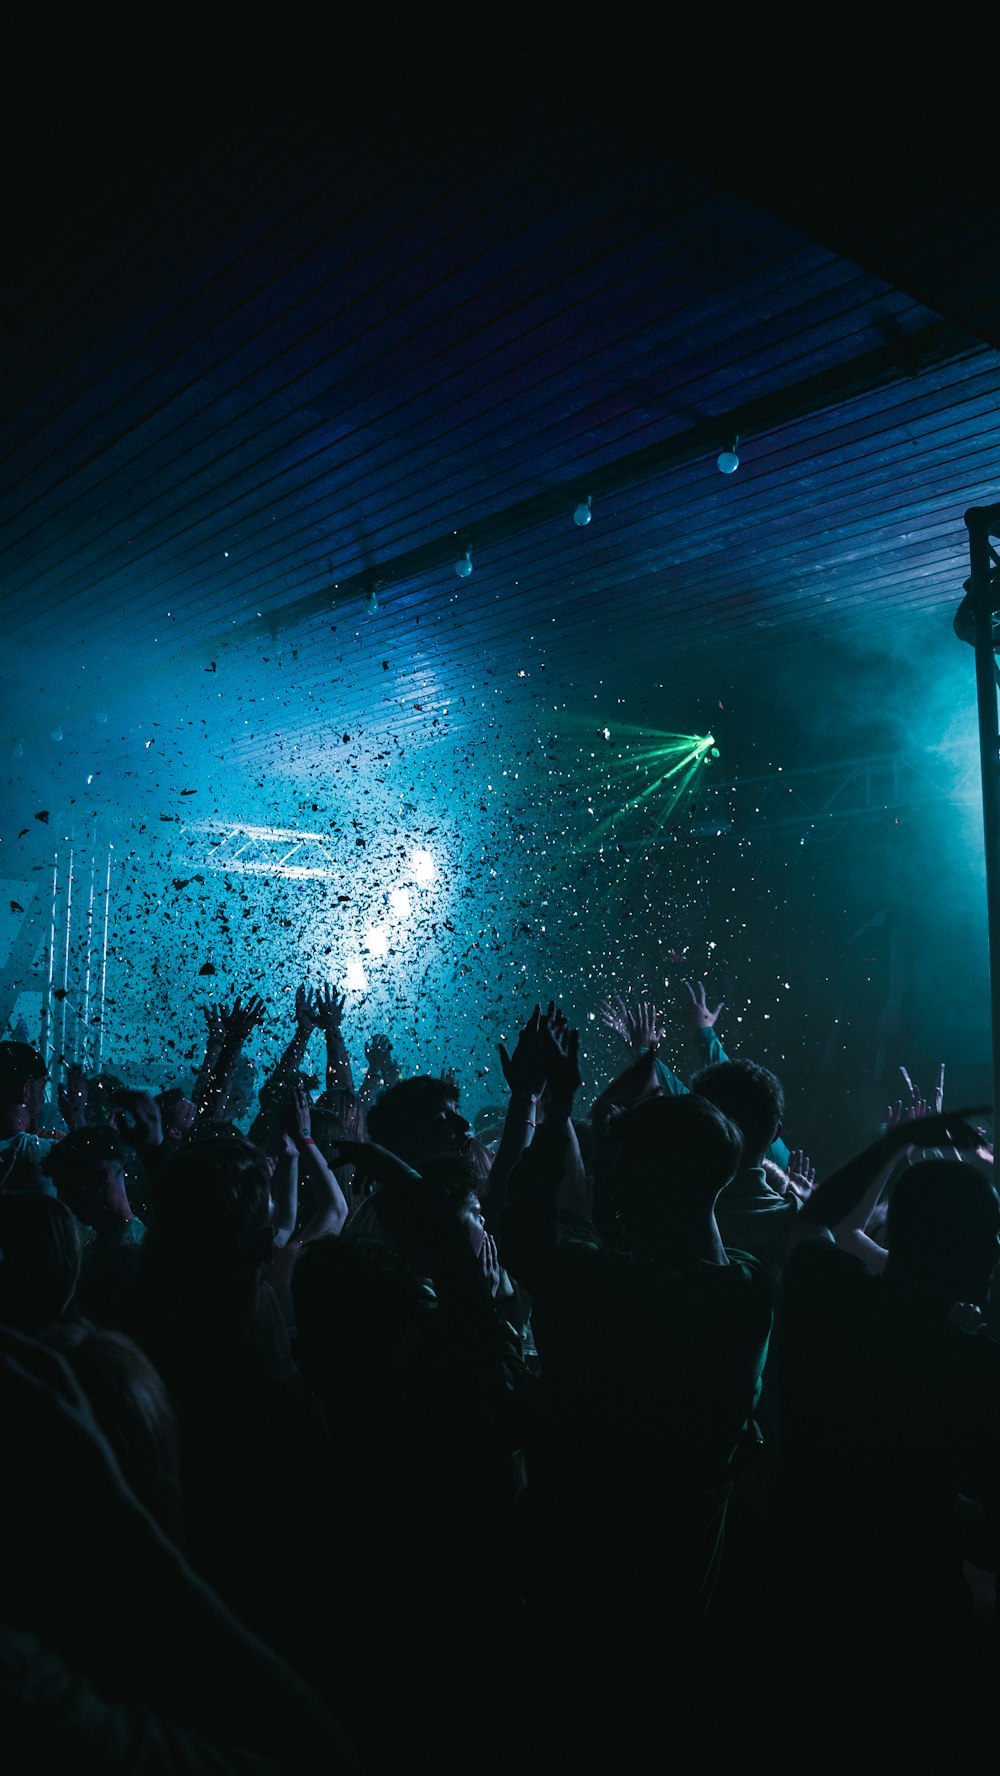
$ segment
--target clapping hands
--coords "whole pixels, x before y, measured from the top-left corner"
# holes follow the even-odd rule
[[[505,1078],[512,1092],[526,1092],[538,1098],[546,1088],[553,1099],[567,1111],[581,1082],[578,1059],[579,1034],[571,1028],[563,1011],[551,1000],[545,1012],[536,1004],[520,1033],[512,1055],[500,1044],[499,1055]]]
[[[545,1069],[542,1055],[540,1034],[542,1019],[541,1007],[537,1003],[519,1034],[512,1055],[502,1043],[497,1048],[504,1077],[512,1095],[522,1094],[539,1098],[545,1086]]]

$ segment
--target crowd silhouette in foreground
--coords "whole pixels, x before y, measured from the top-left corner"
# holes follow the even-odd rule
[[[782,1081],[754,1059],[727,1057],[703,982],[685,981],[671,1014],[612,995],[598,1014],[622,1042],[621,1069],[594,1097],[581,1091],[580,1035],[554,1001],[533,1006],[511,1047],[498,1047],[506,1100],[466,1120],[454,1076],[403,1075],[389,1035],[372,1038],[356,1085],[335,987],[300,987],[283,1056],[255,1095],[245,1047],[267,1012],[260,997],[209,1008],[201,1070],[154,1096],[121,1074],[48,1067],[24,1029],[0,1044],[0,1386],[3,1403],[2,1741],[6,1769],[266,1776],[285,1771],[652,1769],[673,1761],[720,1769],[751,1753],[780,1768],[820,1756],[956,1751],[990,1723],[996,1672],[996,1539],[1000,1493],[1000,1331],[989,1293],[1000,1247],[989,1106],[945,1110],[942,1072],[927,1098],[908,1080],[869,1144],[818,1177],[805,1129],[786,1130]]]

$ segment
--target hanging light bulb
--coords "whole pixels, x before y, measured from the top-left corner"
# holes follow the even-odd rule
[[[473,569],[470,550],[466,550],[464,555],[455,561],[454,566],[454,570],[457,576],[461,578],[466,578],[472,573]]]
[[[585,499],[578,504],[573,513],[574,524],[580,527],[584,527],[590,523],[592,518],[591,497],[588,493]]]
[[[379,607],[378,601],[374,587],[369,587],[365,595],[364,606],[365,613],[370,616],[377,614]]]
[[[738,435],[733,438],[731,446],[727,449],[722,450],[717,457],[716,461],[718,470],[724,474],[733,474],[739,466],[740,459],[737,450],[739,439]]]

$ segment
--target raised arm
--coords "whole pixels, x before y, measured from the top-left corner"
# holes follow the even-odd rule
[[[212,1074],[198,1105],[196,1127],[202,1128],[221,1115],[231,1086],[238,1059],[251,1032],[263,1022],[265,1011],[264,999],[252,994],[245,1007],[238,995],[231,1009],[217,1008],[224,1030],[223,1039]]]
[[[272,1204],[271,1223],[274,1230],[274,1251],[281,1251],[293,1238],[298,1217],[299,1181],[299,1154],[297,1146],[288,1133],[282,1135],[281,1150],[268,1162],[273,1165],[270,1186]]]
[[[388,1035],[377,1033],[365,1044],[366,1072],[358,1093],[359,1102],[366,1111],[380,1091],[389,1089],[400,1080],[401,1072],[393,1054],[391,1041]]]
[[[678,1018],[685,1030],[690,1043],[698,1053],[701,1065],[716,1064],[727,1060],[717,1028],[719,1017],[725,1009],[725,1001],[720,1001],[712,1007],[708,1003],[706,985],[700,980],[692,982],[686,979],[680,982],[676,997]]]
[[[535,1036],[537,1058],[546,1080],[546,1117],[530,1149],[525,1151],[510,1176],[508,1201],[499,1218],[501,1248],[514,1276],[528,1289],[543,1275],[557,1248],[560,1189],[565,1192],[568,1169],[579,1154],[572,1123],[573,1104],[580,1085],[578,1032],[569,1028],[563,1020],[548,1016],[540,1021]]]
[[[295,1026],[293,1034],[277,1065],[267,1081],[267,1090],[284,1099],[291,1090],[295,1074],[302,1070],[310,1039],[319,1022],[317,995],[303,983],[296,989],[294,1009]]]
[[[68,1062],[66,1066],[66,1077],[64,1083],[59,1084],[57,1094],[59,1108],[69,1132],[86,1126],[87,1099],[87,1076],[81,1065],[75,1062]]]
[[[485,1212],[487,1227],[494,1232],[505,1201],[510,1173],[521,1154],[531,1144],[535,1133],[538,1103],[545,1086],[545,1078],[537,1041],[537,1034],[542,1014],[537,1004],[519,1034],[511,1055],[503,1044],[497,1045],[500,1063],[510,1095],[502,1133],[490,1170]]]
[[[192,1097],[198,1116],[214,1080],[225,1034],[220,1005],[212,1003],[202,1007],[206,1028],[206,1043],[204,1055],[193,1088]]]
[[[328,1234],[339,1234],[348,1218],[349,1206],[335,1174],[328,1164],[311,1133],[311,1103],[308,1092],[298,1087],[291,1095],[287,1126],[289,1136],[298,1156],[302,1179],[308,1178],[312,1186],[314,1210],[298,1237],[301,1244]]]
[[[342,1021],[346,998],[345,994],[339,994],[327,983],[316,996],[317,1019],[323,1031],[326,1045],[326,1091],[354,1094],[353,1076],[342,1029]]]
[[[976,1151],[981,1141],[980,1131],[968,1122],[970,1117],[987,1113],[989,1106],[976,1106],[948,1115],[936,1113],[892,1124],[872,1143],[833,1172],[819,1184],[791,1223],[790,1244],[800,1239],[831,1234],[853,1217],[857,1220],[859,1207],[881,1183],[881,1175],[887,1168],[891,1169],[910,1146],[927,1147],[948,1146],[960,1151]]]

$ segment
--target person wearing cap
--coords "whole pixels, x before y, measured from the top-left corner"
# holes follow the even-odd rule
[[[54,1188],[43,1168],[53,1143],[34,1134],[35,1123],[43,1102],[48,1073],[43,1057],[30,1043],[6,1040],[0,1043],[0,1191],[32,1190],[55,1195]]]

